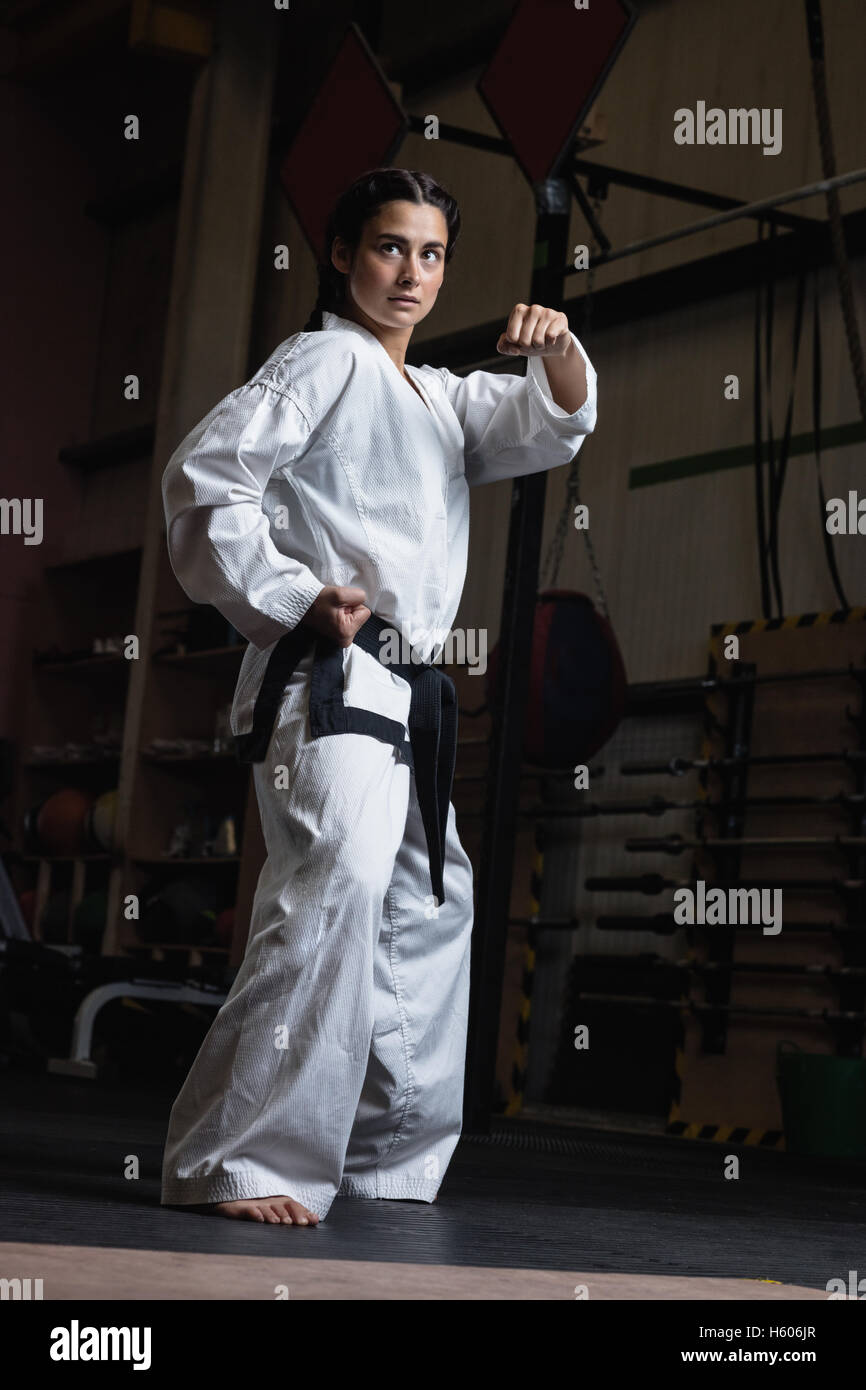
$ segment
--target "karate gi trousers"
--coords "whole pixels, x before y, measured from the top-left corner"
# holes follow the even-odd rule
[[[172,1108],[163,1164],[162,1204],[200,1204],[287,1194],[325,1218],[336,1195],[434,1201],[461,1132],[473,910],[471,865],[460,843],[450,802],[443,848],[444,903],[435,904],[427,845],[411,767],[396,746],[359,732],[310,737],[309,696],[314,654],[302,658],[284,690],[266,755],[253,772],[267,856],[258,881],[242,965]],[[353,645],[345,651],[347,701],[368,707],[371,682],[378,687],[379,706],[406,720],[410,696],[375,659]]]

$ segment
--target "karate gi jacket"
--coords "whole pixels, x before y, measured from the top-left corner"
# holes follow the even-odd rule
[[[569,464],[596,423],[596,373],[575,334],[570,335],[586,361],[588,395],[580,409],[570,414],[553,402],[542,358],[527,358],[526,376],[477,370],[461,378],[442,366],[405,367],[421,394],[412,389],[376,337],[361,325],[325,311],[322,330],[296,333],[280,344],[250,380],[220,400],[180,443],[165,468],[162,487],[170,561],[180,585],[193,601],[211,604],[248,640],[235,691],[230,727],[235,735],[247,733],[269,654],[278,640],[300,622],[324,585],[355,586],[365,590],[367,606],[401,633],[422,660],[435,659],[456,616],[466,572],[469,523],[469,487]],[[409,705],[395,699],[395,685],[406,685],[384,669],[374,694],[367,679],[363,700],[387,715],[404,717]]]

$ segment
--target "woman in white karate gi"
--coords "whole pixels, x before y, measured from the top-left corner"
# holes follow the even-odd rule
[[[496,350],[528,358],[526,376],[405,365],[412,330],[434,307],[461,226],[456,202],[427,174],[396,168],[370,171],[344,192],[330,220],[318,300],[306,328],[280,344],[250,380],[221,400],[181,443],[164,470],[163,491],[171,563],[188,596],[216,607],[248,640],[231,713],[239,757],[251,762],[268,856],[257,884],[244,962],[172,1109],[164,1158],[161,1200],[263,1221],[316,1225],[337,1196],[434,1201],[461,1132],[472,915],[472,870],[457,835],[449,797],[456,735],[454,687],[436,662],[457,611],[466,570],[470,486],[567,464],[596,424],[596,375],[563,313],[538,305],[515,304]],[[413,644],[410,666],[385,662],[385,633]]]

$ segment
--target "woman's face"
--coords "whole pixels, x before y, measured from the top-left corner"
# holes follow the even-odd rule
[[[365,223],[355,257],[351,257],[351,249],[337,237],[332,250],[332,260],[337,269],[348,275],[345,311],[355,306],[368,318],[383,327],[410,329],[431,311],[443,282],[447,226],[444,216],[437,207],[400,200],[387,203]]]

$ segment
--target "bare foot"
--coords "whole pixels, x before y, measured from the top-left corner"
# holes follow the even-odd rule
[[[211,1204],[216,1212],[228,1218],[253,1220],[275,1224],[317,1225],[320,1217],[297,1201],[286,1196],[275,1196],[262,1198],[236,1200]]]

